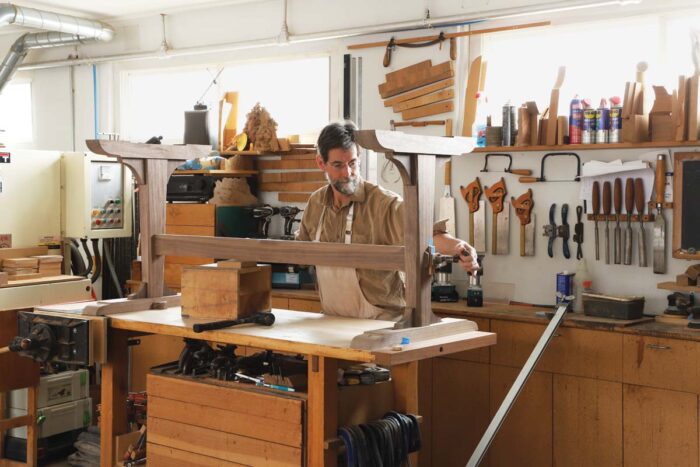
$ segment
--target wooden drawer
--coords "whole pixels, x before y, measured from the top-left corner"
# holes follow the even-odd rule
[[[560,327],[551,342],[538,369],[560,374],[607,380],[617,382],[622,381],[622,335],[617,333],[575,328],[566,328]]]
[[[561,327],[556,333],[535,369],[541,371],[615,381],[622,381],[622,336],[611,332]],[[523,366],[545,329],[544,325],[498,320],[491,320],[491,332],[497,333],[497,344],[491,348],[491,363],[519,368]]]
[[[215,205],[203,204],[166,204],[166,225],[173,226],[215,226]]]
[[[700,343],[676,339],[669,339],[632,335],[624,335],[623,340],[623,382],[631,384],[696,393],[700,393]]]
[[[456,353],[448,355],[444,358],[461,360],[482,363],[489,363],[489,354],[490,350],[488,346],[483,348]],[[485,318],[467,318],[476,323],[479,331],[491,331],[490,320]],[[501,336],[496,336],[499,341]]]
[[[301,465],[303,457],[303,420],[304,402],[300,397],[280,395],[254,388],[238,388],[235,384],[193,380],[181,378],[148,374],[149,409],[148,413],[149,443],[223,461],[247,465]]]
[[[289,309],[289,299],[287,298],[281,297],[277,297],[273,295],[271,297],[271,307],[273,308],[282,309],[286,310]]]

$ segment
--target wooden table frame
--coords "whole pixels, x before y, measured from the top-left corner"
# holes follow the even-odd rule
[[[87,146],[94,153],[114,157],[132,169],[140,189],[140,214],[143,278],[144,286],[139,293],[141,297],[161,297],[163,293],[164,255],[171,254],[254,261],[294,263],[406,271],[406,307],[412,311],[414,326],[426,326],[438,321],[431,310],[430,275],[431,256],[427,247],[432,237],[436,159],[469,153],[475,145],[472,138],[427,137],[380,130],[362,130],[356,133],[356,142],[363,148],[382,153],[398,170],[404,185],[404,246],[358,245],[171,235],[164,234],[167,179],[174,169],[185,160],[206,155],[211,150],[205,146],[174,146],[138,144],[115,141],[87,140]],[[111,466],[115,457],[113,437],[126,431],[125,403],[127,395],[127,341],[131,336],[149,333],[194,337],[243,345],[248,341],[235,334],[221,335],[195,334],[185,328],[164,327],[154,328],[141,323],[125,321],[118,316],[111,319],[108,343],[108,358],[102,369],[101,466]],[[337,451],[328,448],[326,441],[336,437],[338,419],[336,371],[341,360],[374,361],[376,354],[353,349],[350,358],[343,358],[320,351],[309,351],[308,345],[306,353],[309,362],[306,448],[308,465],[335,465]],[[450,353],[495,344],[495,334],[479,333],[472,339],[432,339],[429,350],[416,352],[392,367],[396,410],[418,414],[418,360],[430,358],[438,352]],[[288,350],[288,343],[282,345],[279,340],[270,339],[261,347],[281,351]]]

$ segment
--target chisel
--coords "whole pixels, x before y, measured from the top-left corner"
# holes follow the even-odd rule
[[[627,226],[625,230],[624,243],[624,265],[631,265],[632,259],[632,235],[631,222],[633,214],[634,204],[634,180],[631,178],[627,178],[625,186],[625,208],[627,216]]]
[[[620,178],[615,178],[614,183],[613,198],[614,204],[616,225],[614,229],[614,264],[621,264],[621,241],[620,218],[622,211],[622,183]]]
[[[610,265],[610,251],[609,228],[609,218],[611,211],[612,198],[611,195],[611,184],[609,181],[605,181],[603,187],[603,206],[602,206],[605,217],[605,263]]]
[[[643,219],[645,199],[643,181],[641,178],[635,178],[635,206],[638,212],[640,228],[639,235],[639,242],[638,246],[639,254],[639,267],[647,267],[646,243],[644,226],[643,225]]]
[[[666,271],[666,253],[665,249],[666,241],[665,237],[666,223],[663,214],[663,208],[665,189],[665,176],[666,178],[665,157],[663,154],[659,154],[657,158],[655,178],[655,199],[657,214],[654,224],[653,249],[653,272],[659,274],[664,274]]]
[[[592,190],[592,207],[594,219],[595,229],[595,254],[596,260],[600,260],[599,247],[599,237],[598,220],[598,216],[600,212],[600,189],[599,182],[594,181]]]

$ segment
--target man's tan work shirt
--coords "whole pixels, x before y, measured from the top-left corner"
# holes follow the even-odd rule
[[[399,195],[362,179],[355,193],[350,199],[354,205],[354,217],[352,228],[351,242],[359,244],[390,245],[403,245],[404,239],[404,201]],[[329,184],[312,193],[304,212],[299,230],[296,234],[297,240],[310,241],[315,238],[322,211],[326,206],[320,241],[340,243],[345,242],[345,225],[350,205],[337,209],[333,205],[333,193]],[[405,285],[399,271],[392,271],[357,269],[357,276],[361,290],[368,302],[376,306],[398,310],[405,307]],[[434,224],[434,233],[446,233],[445,220]]]

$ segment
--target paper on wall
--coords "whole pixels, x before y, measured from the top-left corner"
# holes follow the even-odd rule
[[[592,190],[593,182],[598,181],[601,188],[601,201],[602,199],[602,185],[607,181],[614,185],[614,179],[620,177],[623,181],[623,198],[624,200],[625,179],[630,178],[641,178],[643,182],[645,201],[651,199],[654,185],[654,171],[648,162],[639,160],[623,162],[620,159],[610,162],[591,161],[583,164],[582,169],[580,195],[580,199],[584,200],[591,205],[592,201]]]

